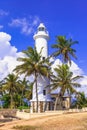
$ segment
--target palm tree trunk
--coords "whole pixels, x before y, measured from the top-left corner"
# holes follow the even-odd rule
[[[21,104],[22,100],[21,102],[22,97],[22,93],[20,96],[20,106],[22,106],[22,102]]]
[[[54,109],[55,110],[56,110],[60,109],[61,105],[61,96],[60,98],[59,93],[56,98]],[[58,107],[59,107],[59,108],[58,109]]]
[[[36,101],[37,99],[36,104],[36,112],[38,112],[38,92],[37,88],[38,90],[37,85],[37,73],[35,71],[35,79],[36,91]]]
[[[59,107],[59,109],[62,108],[62,97],[61,92],[57,95],[55,103],[54,110],[57,110],[57,104]]]
[[[54,107],[54,110],[58,110],[57,109],[58,97],[59,99],[58,95],[57,95]]]
[[[11,93],[10,98],[11,96],[10,106],[12,110],[13,107],[13,98]]]
[[[63,107],[63,99],[64,93],[61,91],[60,91],[59,96],[60,102],[60,106],[62,110]]]
[[[24,106],[23,99],[23,89],[22,91],[22,96],[21,105]]]

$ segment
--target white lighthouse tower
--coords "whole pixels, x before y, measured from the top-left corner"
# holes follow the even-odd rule
[[[50,81],[49,83],[49,79],[46,79],[48,78],[42,76],[38,76],[37,84],[38,100],[38,106],[39,112],[44,112],[46,110],[51,110],[52,105],[51,98],[49,91],[50,88],[45,86],[49,85]],[[40,24],[37,29],[37,32],[36,33],[33,37],[35,41],[35,46],[38,53],[41,51],[42,48],[42,50],[41,55],[43,59],[47,58],[48,56],[48,47],[47,42],[49,39],[49,35],[46,29],[46,28],[43,23],[40,23]],[[36,112],[36,102],[37,104],[36,100],[37,102],[36,95],[36,88],[34,84],[33,89],[33,91],[31,103],[31,110],[32,112]]]
[[[43,58],[47,58],[48,57],[48,45],[47,45],[47,42],[49,40],[49,35],[47,31],[46,28],[42,22],[38,27],[37,33],[33,37],[35,41],[35,45],[38,52],[40,52],[41,50],[42,49],[42,56]],[[43,49],[42,48],[43,48]]]

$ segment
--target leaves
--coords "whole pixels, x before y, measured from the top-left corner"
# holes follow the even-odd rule
[[[81,85],[77,82],[76,81],[81,78],[83,77],[81,76],[77,76],[73,77],[73,73],[69,70],[69,66],[67,64],[63,64],[60,66],[59,64],[58,67],[54,69],[56,73],[56,75],[52,76],[51,81],[52,81],[51,88],[53,90],[59,88],[60,88],[60,90],[62,93],[64,95],[66,91],[70,93],[69,94],[76,92],[75,87],[80,87]]]
[[[13,99],[14,95],[17,93],[19,86],[18,78],[19,78],[16,74],[15,76],[12,72],[12,74],[10,74],[4,79],[5,81],[2,88],[2,91],[6,92],[5,93],[10,95],[10,107],[13,108],[14,107],[13,102],[14,104]]]
[[[19,56],[18,61],[21,62],[23,63],[19,65],[13,70],[17,72],[15,73],[21,74],[25,74],[25,76],[29,76],[35,73],[36,73],[46,76],[48,75],[49,67],[50,63],[49,65],[49,58],[47,58],[43,60],[41,57],[41,52],[43,48],[41,50],[39,54],[36,49],[36,48],[33,49],[32,47],[28,47],[28,49],[22,52],[25,54],[25,57],[20,58]]]
[[[84,92],[78,92],[77,99],[75,103],[73,104],[72,105],[72,106],[80,108],[87,107],[87,96],[86,98]]]
[[[33,49],[32,47],[28,47],[28,49],[22,52],[25,54],[25,57],[19,58],[18,59],[19,62],[23,62],[21,64],[17,66],[14,70],[17,74],[25,74],[25,77],[30,76],[33,74],[34,76],[34,82],[36,86],[36,92],[37,104],[38,104],[38,100],[37,85],[37,79],[39,75],[41,76],[50,77],[50,67],[51,63],[49,63],[49,57],[44,59],[41,57],[41,53],[43,48],[41,50],[39,54],[36,49],[36,48]],[[36,106],[38,107],[38,105]]]
[[[64,64],[65,61],[65,63],[69,61],[70,66],[71,64],[71,56],[75,58],[76,59],[77,58],[75,54],[76,50],[72,48],[72,44],[73,45],[78,43],[78,41],[74,41],[70,38],[71,39],[66,39],[66,37],[64,36],[57,36],[56,39],[56,44],[54,44],[53,43],[52,48],[56,48],[54,49],[58,50],[53,53],[53,56],[57,57],[58,56],[62,56],[62,60]]]

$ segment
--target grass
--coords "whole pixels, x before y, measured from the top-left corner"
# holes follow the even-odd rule
[[[20,130],[35,130],[39,127],[33,126],[25,125],[27,126],[14,126],[13,129]]]

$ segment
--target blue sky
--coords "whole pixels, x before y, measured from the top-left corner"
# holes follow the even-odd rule
[[[56,50],[52,50],[51,48],[51,46],[54,42],[55,44],[55,36],[58,35],[65,35],[68,37],[72,37],[73,40],[75,40],[79,41],[79,44],[74,46],[77,51],[76,56],[77,54],[78,59],[73,61],[84,71],[85,75],[87,75],[87,57],[86,59],[87,51],[87,26],[87,0],[0,0],[0,32],[4,32],[10,35],[11,36],[11,40],[10,42],[11,46],[15,46],[15,47],[17,50],[19,52],[25,49],[29,46],[32,46],[33,48],[34,44],[33,35],[37,28],[40,22],[43,22],[47,28],[47,29],[49,32],[50,37],[49,46],[49,54]]]

